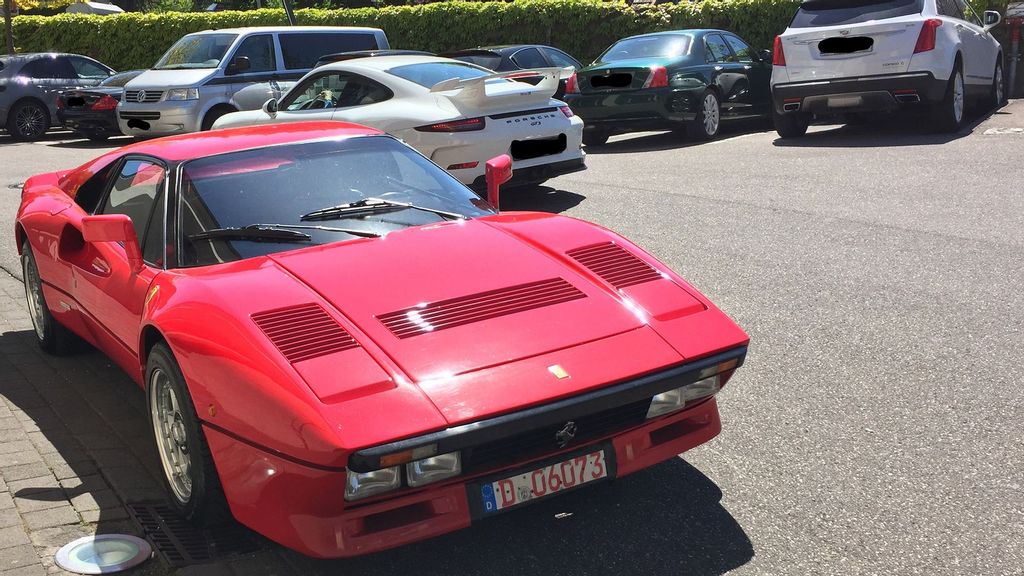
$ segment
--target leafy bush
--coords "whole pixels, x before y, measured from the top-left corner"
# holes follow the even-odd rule
[[[393,46],[437,52],[481,45],[508,43],[538,43],[556,46],[587,62],[616,40],[629,35],[663,30],[710,27],[732,30],[758,48],[770,48],[773,37],[785,29],[800,0],[710,0],[650,5],[628,5],[620,0],[520,0],[513,2],[470,2],[457,0],[430,4],[338,9],[303,9],[296,12],[299,24],[375,26],[384,30]],[[117,69],[149,68],[170,45],[186,33],[208,29],[286,24],[286,18],[281,8],[248,11],[180,13],[131,13],[107,17],[64,14],[50,17],[21,16],[14,19],[15,44],[19,51],[60,51],[87,54]],[[1005,9],[1005,0],[975,0],[979,3]]]

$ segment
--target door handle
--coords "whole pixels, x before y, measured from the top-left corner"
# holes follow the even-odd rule
[[[97,257],[91,261],[90,265],[93,272],[98,275],[103,276],[109,276],[111,272],[110,268],[106,261],[101,258]]]
[[[723,67],[718,65],[717,65],[713,68],[717,71],[719,71],[723,70]]]

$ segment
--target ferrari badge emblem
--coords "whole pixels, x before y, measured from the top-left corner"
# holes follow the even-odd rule
[[[559,448],[563,448],[573,440],[577,431],[577,424],[573,421],[568,421],[563,427],[562,429],[555,433],[555,437]]]

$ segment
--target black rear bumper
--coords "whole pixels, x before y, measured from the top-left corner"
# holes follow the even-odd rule
[[[57,117],[60,124],[66,128],[75,132],[87,135],[96,135],[115,136],[122,135],[114,110],[104,111],[81,111],[64,109],[58,111]]]
[[[833,114],[851,112],[889,111],[917,104],[942,101],[948,81],[935,78],[930,72],[911,73],[860,77],[777,84],[772,89],[773,104],[779,113],[792,113]]]

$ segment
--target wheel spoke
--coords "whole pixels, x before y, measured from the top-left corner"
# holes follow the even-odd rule
[[[189,439],[183,413],[175,391],[169,378],[161,369],[155,369],[152,374],[150,381],[152,399],[152,414],[159,453],[165,474],[174,496],[183,504],[190,500],[192,488],[191,474],[192,464],[188,448]]]

